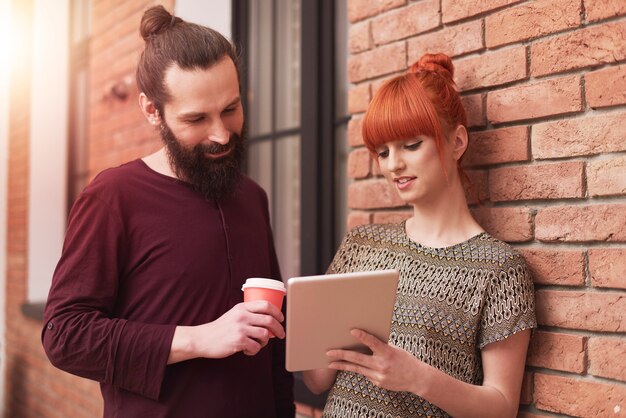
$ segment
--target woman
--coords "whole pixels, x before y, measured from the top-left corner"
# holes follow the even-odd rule
[[[389,80],[376,93],[364,117],[362,131],[364,143],[377,160],[382,174],[413,209],[412,217],[400,224],[370,225],[355,228],[345,238],[329,269],[330,273],[394,268],[401,271],[389,342],[384,342],[361,330],[353,330],[353,336],[372,349],[371,356],[345,350],[329,350],[330,368],[304,372],[304,381],[311,390],[318,393],[331,387],[323,417],[411,417],[415,416],[460,417],[516,417],[530,330],[536,327],[533,284],[522,258],[508,245],[490,236],[470,215],[462,184],[463,173],[459,163],[468,146],[466,115],[453,81],[453,66],[449,56],[426,54],[405,74]]]

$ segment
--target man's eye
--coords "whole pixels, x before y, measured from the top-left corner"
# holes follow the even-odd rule
[[[385,158],[389,155],[389,151],[387,150],[381,150],[383,151],[379,151],[377,154],[379,158]]]
[[[204,118],[202,117],[196,117],[198,118],[188,119],[187,121],[188,123],[192,123],[193,124],[201,122]]]
[[[421,145],[422,141],[418,141],[420,142],[410,143],[405,145],[405,149],[410,150],[416,150]]]

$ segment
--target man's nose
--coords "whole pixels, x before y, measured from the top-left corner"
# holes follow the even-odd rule
[[[208,133],[208,139],[213,142],[218,143],[222,145],[226,145],[230,140],[230,133],[221,122],[217,122],[211,126]]]

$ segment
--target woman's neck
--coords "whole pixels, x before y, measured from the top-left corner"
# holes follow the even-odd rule
[[[413,240],[423,245],[431,247],[447,247],[464,241],[484,231],[482,227],[475,221],[469,210],[464,192],[460,181],[453,181],[447,190],[440,192],[435,196],[413,204],[413,216],[406,221],[406,233]]]

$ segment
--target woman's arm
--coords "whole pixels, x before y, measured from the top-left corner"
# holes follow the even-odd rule
[[[396,391],[409,391],[421,397],[457,418],[490,417],[498,418],[515,417],[517,413],[527,349],[530,337],[530,330],[521,331],[501,341],[492,343],[484,347],[481,352],[484,376],[483,385],[474,385],[463,382],[419,360],[410,353],[397,347],[384,343],[371,335],[359,330],[354,330],[353,335],[372,349],[373,355],[368,355],[346,350],[331,350],[328,354],[333,361],[329,367],[363,374],[375,384],[386,389]]]
[[[336,378],[337,370],[333,369],[326,368],[322,369],[307,370],[303,372],[303,380],[308,389],[315,394],[319,394],[329,389],[333,384]]]

